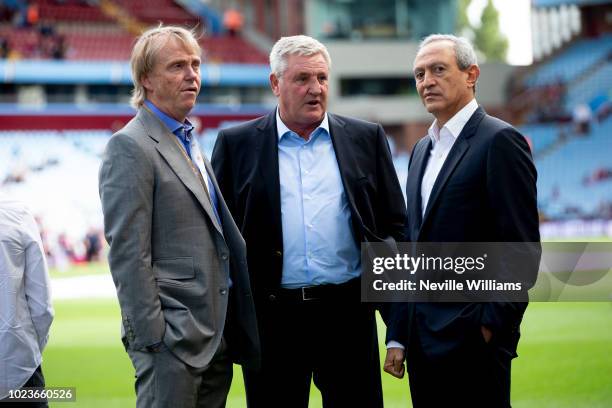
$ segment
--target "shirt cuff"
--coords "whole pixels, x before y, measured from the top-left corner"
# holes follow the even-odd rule
[[[388,342],[386,346],[387,349],[392,348],[399,348],[403,350],[405,349],[405,346],[398,342],[393,340],[392,340]]]

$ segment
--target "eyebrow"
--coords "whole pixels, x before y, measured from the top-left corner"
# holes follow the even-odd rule
[[[187,58],[176,58],[178,59],[170,60],[167,65],[168,66],[170,66],[179,63],[188,63],[189,59]],[[199,57],[194,57],[194,61],[196,61],[201,64],[201,58]]]
[[[413,72],[421,71],[427,68],[431,69],[432,68],[435,66],[439,66],[440,65],[447,67],[449,64],[439,61],[435,61],[433,62],[428,64],[423,67],[422,66],[416,67],[413,68]]]

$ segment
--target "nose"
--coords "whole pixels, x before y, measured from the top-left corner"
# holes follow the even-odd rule
[[[309,93],[313,95],[320,95],[322,92],[322,88],[323,86],[316,77],[314,79],[310,81],[309,89]]]
[[[187,80],[193,80],[198,77],[199,73],[197,69],[190,65],[187,65],[186,67],[185,78]]]
[[[431,73],[427,72],[424,73],[423,82],[423,86],[426,88],[428,88],[434,85],[435,85],[435,77]]]

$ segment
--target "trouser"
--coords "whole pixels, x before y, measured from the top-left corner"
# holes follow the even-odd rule
[[[513,355],[498,344],[494,336],[490,342],[486,343],[480,331],[475,329],[464,345],[445,356],[427,356],[423,351],[418,335],[413,334],[407,355],[407,365],[413,408],[463,407],[476,408],[505,408],[510,407],[510,394],[511,362]]]
[[[159,352],[139,351],[127,350],[135,369],[135,387],[137,398],[137,408],[169,408],[173,407],[190,408],[216,408],[225,407],[227,397],[230,387],[233,373],[232,363],[228,354],[226,342],[222,339],[220,346],[209,365],[203,368],[194,368],[179,360],[164,344]]]
[[[43,402],[20,402],[8,401],[8,399],[0,400],[0,408],[47,408],[49,404],[45,401]],[[45,382],[44,377],[42,371],[41,365],[39,365],[27,382],[23,385],[22,389],[25,388],[45,388]]]
[[[341,286],[321,290],[321,299],[317,290],[306,294],[307,301],[303,299],[299,290],[282,291],[266,310],[260,310],[260,336],[262,347],[262,367],[260,371],[243,370],[248,408],[308,408],[311,379],[321,393],[324,408],[364,407],[375,408],[383,406],[378,345],[374,309],[368,304],[360,304],[359,289],[358,280]]]

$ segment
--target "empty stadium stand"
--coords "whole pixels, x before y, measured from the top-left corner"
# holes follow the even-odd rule
[[[154,0],[145,2],[132,0],[128,1],[117,1],[105,0],[88,2],[72,0],[60,2],[49,0],[42,0],[37,2],[39,10],[39,24],[27,27],[15,27],[10,21],[0,21],[0,37],[6,38],[18,58],[51,58],[50,53],[41,52],[41,44],[43,40],[40,30],[43,25],[52,31],[52,35],[61,37],[65,51],[56,58],[72,60],[128,60],[136,34],[145,28],[159,23],[174,24],[190,27],[195,27],[205,33],[207,31],[199,17],[191,14],[172,0]],[[207,61],[217,63],[249,63],[254,64],[267,63],[267,55],[242,37],[221,36],[202,36],[201,41]]]
[[[576,79],[581,75],[585,73],[597,63],[607,59],[612,52],[612,34],[605,34],[598,38],[594,39],[580,39],[558,54],[549,61],[538,66],[532,74],[527,78],[526,83],[529,87],[538,86],[542,86],[562,81],[567,83]]]
[[[568,140],[558,143],[556,149],[536,158],[536,166],[538,170],[538,202],[542,214],[548,219],[599,218],[611,218],[610,209],[612,205],[612,153],[612,117],[600,123],[593,123],[591,131],[588,135],[582,136],[573,135],[570,130],[565,130],[569,136]],[[538,128],[539,137],[554,142],[558,133],[558,128],[549,126]],[[524,131],[533,133],[533,128],[529,127]],[[606,176],[610,171],[610,177]]]

